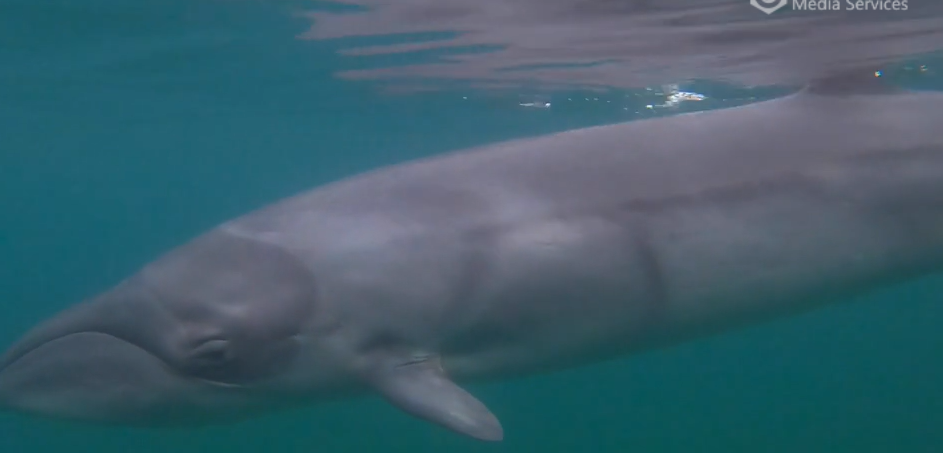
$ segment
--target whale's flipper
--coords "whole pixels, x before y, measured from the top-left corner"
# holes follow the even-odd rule
[[[464,435],[484,441],[499,441],[503,439],[503,429],[499,421],[483,403],[453,382],[446,376],[437,359],[408,362],[391,362],[370,370],[370,376],[366,379],[374,389],[392,404],[405,412],[417,417],[440,425]]]

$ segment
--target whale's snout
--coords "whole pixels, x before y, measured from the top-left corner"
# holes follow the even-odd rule
[[[167,360],[170,344],[161,332],[173,332],[176,326],[155,300],[142,293],[129,292],[123,289],[70,308],[37,325],[20,338],[0,359],[0,408],[37,416],[102,423],[155,425],[171,423],[195,414],[187,400],[198,384],[179,375]]]
[[[113,423],[132,423],[145,414],[153,414],[162,396],[167,395],[172,379],[167,379],[167,372],[159,359],[126,341],[98,332],[81,332],[64,335],[42,343],[22,354],[17,354],[20,348],[14,345],[12,356],[4,359],[0,373],[0,406],[22,413],[47,417]]]
[[[269,392],[269,385],[291,372],[299,345],[291,328],[301,317],[291,310],[276,316],[269,312],[248,310],[236,305],[248,291],[236,290],[220,295],[201,289],[207,286],[212,290],[225,283],[246,281],[224,273],[219,278],[182,271],[183,283],[153,269],[149,282],[139,275],[90,300],[68,308],[31,328],[0,357],[0,408],[37,416],[99,423],[143,426],[202,425],[244,418],[247,414],[295,402],[283,392]],[[258,297],[271,307],[275,297]]]

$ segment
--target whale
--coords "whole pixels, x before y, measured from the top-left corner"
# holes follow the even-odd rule
[[[734,107],[668,115],[511,140],[394,164],[338,179],[224,221],[153,258],[98,294],[85,296],[25,330],[0,359],[0,409],[24,415],[96,424],[152,427],[197,426],[236,422],[271,412],[349,398],[376,397],[431,426],[479,441],[502,441],[506,429],[483,401],[468,390],[472,385],[556,372],[692,341],[851,300],[866,293],[943,271],[943,93],[899,88],[868,70],[819,78],[788,95]]]

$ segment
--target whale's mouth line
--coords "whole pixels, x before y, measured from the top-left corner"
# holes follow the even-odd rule
[[[181,379],[225,389],[243,389],[247,386],[188,375],[183,373],[165,359],[134,342],[116,335],[98,330],[87,330],[74,332],[39,343],[27,349],[16,351],[11,351],[0,364],[0,374],[25,358],[39,350],[53,343],[65,340],[74,336],[91,334],[103,336],[130,346],[152,358],[159,363],[167,374]]]
[[[175,375],[180,374],[173,371],[173,367],[165,360],[137,344],[124,338],[108,333],[96,330],[88,330],[72,332],[37,344],[27,349],[16,351],[17,353],[5,358],[0,366],[0,373],[37,351],[53,343],[65,340],[73,336],[91,334],[104,336],[131,346],[155,359],[163,365],[167,371]]]

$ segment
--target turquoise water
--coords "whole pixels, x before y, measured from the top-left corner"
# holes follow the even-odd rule
[[[369,83],[341,81],[332,76],[337,69],[365,64],[337,56],[336,44],[293,39],[309,25],[260,3],[206,1],[140,3],[1,0],[0,11],[0,343],[9,344],[31,324],[114,283],[157,254],[222,221],[298,191],[366,169],[477,144],[648,115],[644,100],[621,93],[553,93],[553,109],[521,109],[518,94],[461,90],[403,95],[384,94]],[[240,424],[193,431],[151,431],[83,426],[0,414],[0,452],[255,452],[440,451],[575,452],[939,452],[943,447],[943,336],[941,332],[943,281],[929,279],[839,306],[662,351],[548,376],[476,387],[472,390],[502,419],[507,439],[501,444],[479,444],[412,419],[373,399],[332,404],[253,420]],[[712,98],[770,96],[774,91],[746,92],[705,86]],[[943,89],[943,83],[933,78],[909,81],[924,88]],[[722,106],[714,100],[699,108]]]

